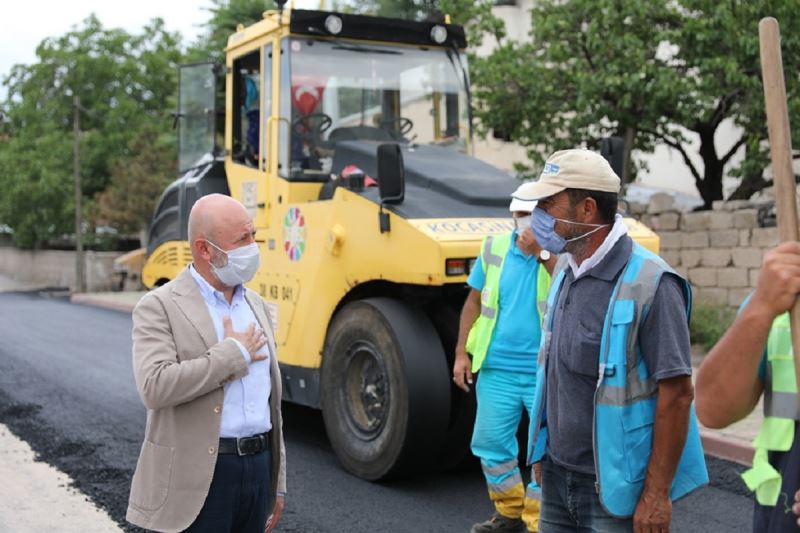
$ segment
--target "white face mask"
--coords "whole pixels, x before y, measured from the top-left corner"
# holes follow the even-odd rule
[[[218,267],[211,262],[211,268],[212,272],[223,285],[232,287],[249,282],[254,276],[260,265],[260,253],[257,243],[252,243],[248,245],[227,251],[223,250],[211,241],[206,241],[226,256],[227,260],[225,265]]]
[[[529,214],[528,216],[518,217],[513,218],[514,227],[518,234],[523,232],[527,228],[531,227],[531,217]]]

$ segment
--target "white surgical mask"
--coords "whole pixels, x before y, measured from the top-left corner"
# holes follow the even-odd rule
[[[232,287],[249,282],[254,276],[260,265],[260,254],[258,245],[254,243],[227,251],[223,250],[218,246],[209,240],[208,243],[227,256],[227,261],[224,266],[218,267],[211,262],[211,268],[212,272],[225,286]]]
[[[518,217],[513,218],[514,227],[517,233],[522,233],[526,228],[530,227],[531,223],[531,217],[529,214],[528,216]]]
[[[582,223],[554,217],[542,209],[538,207],[533,212],[531,223],[534,236],[541,247],[546,250],[554,254],[561,254],[568,243],[582,239],[598,231],[610,224],[594,224]],[[595,228],[586,233],[567,239],[558,234],[555,230],[556,221],[560,221],[567,224],[578,225]]]

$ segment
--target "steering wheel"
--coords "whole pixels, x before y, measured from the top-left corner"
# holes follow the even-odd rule
[[[296,118],[293,123],[293,128],[297,133],[297,127],[304,124],[308,124],[311,129],[316,129],[319,135],[325,132],[331,127],[333,122],[331,117],[324,113],[313,113]],[[319,123],[315,128],[312,124],[313,119],[319,119]]]
[[[379,126],[382,127],[385,125],[396,125],[400,134],[405,135],[413,129],[413,121],[406,117],[396,117],[398,118],[379,120]]]

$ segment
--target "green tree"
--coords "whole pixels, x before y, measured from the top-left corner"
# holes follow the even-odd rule
[[[498,128],[531,149],[530,154],[537,164],[553,149],[585,143],[595,147],[602,137],[616,135],[626,137],[629,154],[633,145],[652,147],[638,130],[643,127],[654,127],[659,117],[659,107],[671,107],[677,94],[669,89],[676,85],[679,77],[658,54],[659,44],[669,39],[676,25],[677,16],[671,7],[659,3],[619,2],[612,0],[580,0],[571,2],[540,1],[532,11],[533,41],[521,43],[505,39],[488,59],[475,61],[473,69],[476,101],[482,112],[480,116],[485,127]],[[508,80],[503,91],[496,81],[490,84],[488,80]],[[626,174],[631,175],[631,168],[626,164]]]
[[[160,132],[169,131],[168,113],[174,106],[176,67],[181,55],[179,36],[168,32],[160,19],[154,19],[137,36],[118,29],[104,29],[96,17],[92,16],[63,36],[45,39],[37,48],[37,62],[31,65],[16,65],[3,82],[8,88],[7,98],[1,105],[4,136],[0,136],[0,185],[5,193],[0,196],[0,220],[14,228],[14,241],[23,246],[34,246],[54,236],[72,232],[74,216],[72,165],[72,143],[73,95],[79,95],[83,109],[81,119],[81,172],[83,192],[90,207],[92,197],[106,189],[114,165],[122,164],[133,155],[130,142],[139,132],[148,127]]]
[[[174,133],[164,134],[151,125],[143,128],[129,144],[130,157],[116,161],[111,168],[111,179],[106,189],[97,196],[94,218],[106,225],[110,225],[124,233],[135,233],[147,226],[153,214],[156,202],[167,185],[175,178],[177,170]]]
[[[691,82],[689,91],[675,112],[676,121],[699,137],[703,169],[689,163],[678,138],[670,138],[668,131],[662,138],[663,142],[678,149],[688,166],[706,203],[722,198],[721,179],[727,167],[732,175],[742,178],[737,189],[729,198],[744,199],[771,183],[763,179],[764,169],[769,165],[769,152],[759,50],[758,21],[765,16],[775,16],[781,25],[781,42],[790,117],[795,140],[800,137],[800,37],[794,29],[800,25],[800,15],[795,2],[776,0],[713,2],[705,0],[681,0],[681,6],[687,12],[678,41],[683,69],[688,73],[699,73],[689,77]],[[714,137],[722,121],[728,119],[743,130],[732,149],[721,153],[715,144]],[[745,148],[745,160],[733,169],[729,164],[734,149]]]
[[[479,132],[502,131],[527,148],[532,163],[519,169],[530,174],[555,149],[583,144],[594,148],[600,138],[613,134],[626,138],[626,180],[634,178],[637,166],[631,162],[632,151],[650,152],[661,143],[680,152],[707,207],[722,197],[722,178],[726,171],[744,178],[736,197],[745,197],[767,184],[761,177],[767,162],[765,143],[766,135],[760,77],[757,22],[765,14],[774,14],[784,27],[783,52],[793,125],[800,125],[800,107],[797,102],[800,39],[788,30],[799,26],[800,16],[790,2],[737,0],[723,3],[704,0],[682,0],[675,2],[641,2],[637,0],[539,0],[531,11],[532,28],[529,42],[516,42],[506,38],[496,19],[485,12],[487,1],[443,0],[443,10],[465,15],[472,34],[493,35],[498,47],[487,57],[470,57]],[[715,135],[726,118],[744,129],[740,138],[722,152],[714,143]],[[743,145],[748,153],[744,163],[732,169],[731,159]],[[692,162],[692,139],[699,140],[700,166]],[[478,5],[484,10],[464,9]]]
[[[486,37],[493,39],[493,44],[501,43],[506,36],[504,22],[493,14],[493,8],[500,3],[495,0],[441,0],[440,11],[451,17],[451,22],[465,27],[469,46],[473,53],[469,54],[473,60],[478,59],[474,54],[474,50],[483,43]]]
[[[333,2],[333,10],[337,11],[411,20],[425,20],[440,13],[442,1],[438,0],[342,0]]]
[[[210,19],[204,25],[205,31],[194,45],[187,52],[187,62],[194,62],[211,61],[224,64],[225,58],[225,50],[229,36],[236,32],[237,26],[241,24],[246,27],[261,20],[265,11],[278,8],[273,0],[212,0],[213,7],[207,8],[211,15]]]

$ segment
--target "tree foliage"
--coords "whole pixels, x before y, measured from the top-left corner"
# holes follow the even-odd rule
[[[775,15],[783,26],[783,55],[793,125],[800,128],[800,107],[797,96],[800,61],[800,36],[791,34],[800,22],[800,16],[792,2],[762,0],[647,2],[635,0],[538,0],[531,11],[531,31],[528,42],[508,40],[497,19],[485,10],[468,10],[489,1],[443,0],[443,10],[461,15],[459,21],[471,24],[471,34],[493,36],[497,46],[488,57],[470,57],[476,112],[481,133],[500,130],[527,148],[532,163],[519,170],[532,173],[546,155],[556,149],[583,144],[593,148],[603,136],[616,135],[626,138],[626,153],[651,151],[658,145],[666,145],[680,152],[707,207],[722,197],[722,178],[726,171],[744,178],[737,197],[747,196],[767,184],[760,178],[767,163],[766,134],[761,85],[757,23],[763,15]],[[744,130],[731,147],[717,145],[715,136],[726,118]],[[748,154],[744,162],[732,169],[731,157],[743,146]],[[629,179],[635,174],[635,166],[628,166]],[[693,162],[693,155],[700,156],[701,166]],[[695,153],[692,140],[700,146]]]
[[[177,170],[175,151],[174,135],[160,132],[152,125],[143,128],[129,143],[130,158],[118,160],[112,164],[110,181],[106,189],[97,196],[93,217],[104,224],[112,226],[121,232],[132,234],[144,228],[152,216],[156,202],[165,188],[175,177]]]
[[[211,61],[224,64],[228,38],[235,32],[239,24],[247,26],[262,20],[264,11],[277,9],[273,0],[212,0],[212,7],[206,8],[211,14],[210,18],[204,25],[205,31],[194,45],[187,51],[187,62],[194,62]]]
[[[240,23],[248,25],[261,19],[264,11],[276,8],[271,0],[214,0],[204,34],[184,54],[179,35],[167,32],[161,19],[154,19],[138,34],[103,27],[95,16],[91,16],[65,34],[43,40],[37,48],[35,63],[15,66],[2,82],[8,87],[6,100],[0,103],[0,182],[5,194],[0,197],[0,222],[13,228],[15,241],[22,246],[37,246],[51,238],[74,232],[73,157],[73,94],[81,97],[81,174],[84,197],[84,216],[94,224],[111,224],[126,232],[145,228],[163,186],[175,178],[175,136],[168,116],[176,108],[177,66],[181,63],[211,60],[223,62],[228,38]]]
[[[647,153],[664,144],[680,153],[707,205],[722,197],[721,179],[724,173],[742,178],[733,198],[745,198],[769,183],[762,178],[769,161],[760,73],[757,22],[764,15],[776,16],[783,27],[782,46],[794,139],[800,139],[800,36],[791,30],[800,26],[800,11],[788,0],[762,0],[642,2],[638,0],[536,0],[532,9],[530,38],[519,42],[508,38],[502,21],[493,14],[494,0],[344,0],[332,7],[377,15],[421,20],[444,12],[466,27],[471,45],[470,68],[478,132],[501,131],[528,148],[530,163],[520,170],[531,175],[551,150],[578,145],[595,146],[599,139],[611,134],[626,137],[627,154]],[[178,63],[208,60],[223,61],[227,39],[240,24],[253,24],[276,5],[270,0],[213,0],[203,35],[184,54],[179,35],[167,32],[161,20],[155,19],[137,34],[103,27],[93,15],[62,36],[47,38],[38,47],[34,64],[16,65],[3,81],[8,90],[0,110],[0,221],[13,227],[16,243],[29,247],[73,230],[72,155],[73,94],[81,97],[81,173],[87,213],[95,223],[110,223],[127,232],[146,226],[156,197],[175,172],[175,136],[168,116],[175,108]],[[741,133],[730,146],[721,146],[717,135],[722,124],[734,123]],[[478,57],[474,52],[483,40],[495,46],[488,56]],[[634,159],[627,169],[631,178],[642,163]],[[732,164],[737,151],[746,153],[743,163]]]
[[[73,125],[73,95],[79,95],[81,102],[81,175],[83,192],[90,210],[92,199],[108,185],[113,167],[141,154],[132,152],[130,139],[146,129],[159,132],[169,131],[168,111],[174,107],[176,67],[181,55],[179,36],[168,32],[160,19],[154,19],[137,36],[118,29],[104,29],[96,17],[92,16],[63,36],[45,39],[37,48],[37,62],[31,65],[16,65],[4,82],[9,91],[2,107],[5,135],[0,137],[0,186],[5,193],[0,198],[0,220],[14,228],[14,241],[23,246],[34,246],[48,239],[73,230],[74,211],[72,167]]]
[[[440,12],[440,0],[360,0],[362,1],[346,2],[342,4],[350,5],[354,11],[364,14],[412,20],[423,20],[435,14]]]
[[[721,2],[682,0],[681,4],[686,13],[680,42],[682,59],[687,73],[697,72],[698,76],[689,76],[690,88],[678,111],[679,123],[699,136],[704,169],[689,167],[706,202],[721,198],[722,190],[716,185],[727,165],[732,175],[742,178],[739,187],[732,195],[732,199],[744,199],[771,183],[761,178],[769,162],[766,121],[759,52],[758,21],[765,16],[775,16],[781,25],[781,44],[790,119],[795,140],[800,132],[800,37],[794,29],[800,27],[800,15],[795,2],[772,0]],[[734,144],[734,148],[744,147],[746,156],[743,163],[730,169],[730,152],[719,152],[714,136],[724,119],[729,119],[743,130]]]

